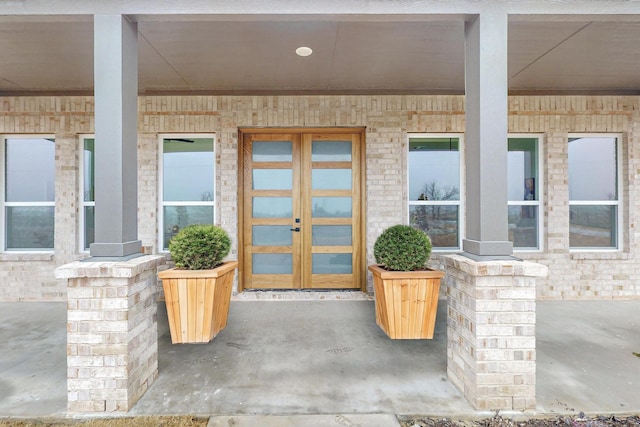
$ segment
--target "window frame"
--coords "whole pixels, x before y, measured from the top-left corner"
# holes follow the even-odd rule
[[[79,177],[78,175],[79,183],[79,202],[78,225],[79,229],[78,238],[78,247],[80,253],[88,253],[91,249],[83,246],[86,239],[85,207],[93,206],[95,210],[95,194],[94,196],[94,200],[88,202],[84,200],[84,180],[85,176],[84,171],[85,167],[84,156],[84,141],[87,139],[94,139],[94,156],[95,154],[95,135],[91,134],[81,134],[79,137]],[[95,170],[94,172],[94,178],[95,176]]]
[[[509,151],[508,144],[508,139],[529,138],[537,138],[537,166],[538,166],[536,188],[538,195],[537,200],[531,201],[517,201],[507,200],[507,206],[537,206],[537,216],[536,220],[538,233],[537,234],[538,248],[516,247],[515,245],[513,248],[514,253],[537,253],[544,252],[544,211],[545,205],[544,201],[545,189],[545,180],[543,175],[544,171],[543,163],[544,159],[543,151],[544,147],[544,134],[534,133],[535,134],[519,133],[509,133],[507,136],[507,151]]]
[[[440,253],[458,253],[463,252],[462,243],[465,238],[465,220],[466,216],[465,211],[466,190],[465,183],[465,133],[407,133],[406,164],[405,170],[406,186],[406,193],[405,199],[407,203],[406,218],[406,223],[410,225],[410,206],[458,206],[458,247],[441,248],[433,247],[431,252]],[[409,200],[410,176],[409,156],[411,151],[410,142],[414,138],[454,138],[458,139],[459,170],[459,200],[413,201]]]
[[[622,149],[623,139],[621,133],[595,133],[568,133],[566,141],[567,153],[567,191],[569,212],[572,206],[616,206],[616,247],[572,247],[569,240],[569,253],[575,253],[614,252],[622,252],[624,247],[623,236],[623,222],[624,218],[623,211],[623,174]],[[616,153],[616,175],[617,197],[615,201],[599,200],[581,200],[573,201],[570,196],[569,189],[569,142],[571,138],[615,138],[616,142],[615,155]],[[567,234],[570,234],[570,220],[569,218]]]
[[[158,253],[169,253],[168,249],[165,249],[164,234],[164,210],[165,206],[212,206],[212,224],[216,224],[216,220],[217,186],[216,176],[217,172],[217,152],[216,147],[217,139],[215,133],[168,133],[166,134],[158,134],[158,221],[157,225],[158,243]],[[213,152],[212,150],[213,162],[212,180],[213,186],[213,201],[176,201],[164,202],[164,157],[163,140],[172,138],[211,138],[213,141]]]
[[[51,254],[55,252],[55,224],[56,218],[55,214],[56,198],[55,192],[56,176],[57,172],[55,156],[56,147],[55,134],[0,134],[0,162],[2,170],[2,175],[1,182],[2,188],[0,216],[0,237],[2,248],[2,253],[11,254]],[[7,197],[6,178],[7,174],[6,143],[7,139],[52,139],[54,143],[54,200],[49,202],[7,202]],[[11,249],[7,248],[6,221],[6,207],[54,207],[54,243],[52,248],[43,249],[39,248],[27,249],[29,248]]]

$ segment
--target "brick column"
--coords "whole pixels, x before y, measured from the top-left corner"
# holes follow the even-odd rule
[[[447,372],[449,380],[459,389],[474,408],[480,410],[535,410],[536,348],[535,334],[536,314],[536,278],[547,277],[547,267],[536,263],[513,260],[476,261],[460,255],[452,255],[444,257],[448,297],[447,348]]]
[[[155,297],[158,265],[164,263],[164,256],[139,256],[128,261],[108,262],[76,262],[59,267],[56,271],[56,278],[67,280],[68,299],[67,344],[68,394],[68,411],[72,413],[95,412],[126,412],[134,405],[156,378],[158,370],[157,353],[157,306]]]

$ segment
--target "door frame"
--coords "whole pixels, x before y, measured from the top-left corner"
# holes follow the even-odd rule
[[[366,185],[366,137],[365,127],[342,127],[320,128],[314,127],[308,128],[300,127],[288,128],[240,127],[238,131],[238,153],[237,216],[238,227],[237,232],[238,238],[237,251],[239,264],[238,273],[238,292],[244,292],[244,279],[243,275],[244,257],[244,174],[244,134],[255,133],[267,134],[288,133],[294,133],[300,135],[315,133],[334,134],[357,133],[360,137],[360,158],[352,161],[358,163],[360,172],[360,188],[358,188],[360,207],[360,220],[358,224],[361,238],[360,246],[361,250],[357,260],[354,264],[358,266],[357,276],[361,282],[360,291],[367,292],[366,267],[366,195],[365,191]]]

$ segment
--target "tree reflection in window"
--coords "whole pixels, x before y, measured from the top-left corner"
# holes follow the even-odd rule
[[[458,249],[460,245],[459,221],[461,204],[460,197],[460,158],[459,151],[460,139],[456,137],[443,137],[418,136],[409,138],[409,224],[426,232],[430,236],[434,249]]]

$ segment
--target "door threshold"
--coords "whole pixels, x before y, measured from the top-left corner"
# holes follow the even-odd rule
[[[343,300],[352,301],[356,300],[371,301],[375,300],[373,294],[366,293],[359,290],[319,290],[315,289],[303,290],[268,290],[252,289],[248,290],[246,289],[242,292],[232,294],[232,301],[244,301],[271,300],[276,301],[331,300]]]

